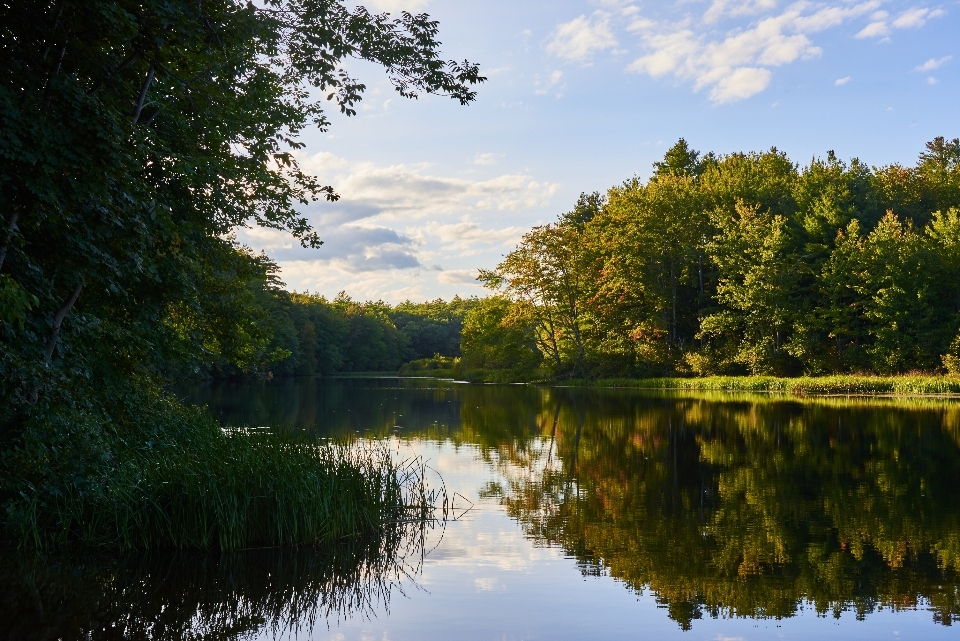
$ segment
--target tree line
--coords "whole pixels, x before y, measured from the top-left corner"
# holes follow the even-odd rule
[[[582,194],[574,209],[552,223],[532,228],[495,269],[481,271],[480,280],[496,294],[482,301],[464,321],[463,367],[498,370],[514,377],[545,370],[557,375],[633,376],[735,374],[813,375],[852,372],[897,373],[915,370],[960,372],[960,139],[929,141],[914,166],[871,167],[859,160],[841,161],[832,151],[802,167],[778,150],[723,155],[698,153],[682,139],[668,150],[646,182],[636,176],[602,193]]]
[[[246,342],[250,349],[250,358],[244,361],[200,357],[191,365],[169,368],[167,375],[174,378],[187,378],[199,375],[217,378],[244,376],[291,376],[330,375],[342,372],[397,371],[404,363],[438,356],[453,358],[460,356],[460,339],[465,315],[477,304],[477,299],[455,297],[449,302],[440,299],[418,303],[407,301],[392,305],[381,300],[359,302],[342,292],[332,299],[316,294],[286,291],[275,276],[276,265],[263,255],[256,256],[241,247],[236,251],[259,267],[246,286],[247,303],[246,316],[256,324],[257,340]]]

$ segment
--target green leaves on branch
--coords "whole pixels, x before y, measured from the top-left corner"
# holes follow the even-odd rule
[[[960,323],[960,140],[937,139],[929,143],[915,167],[871,168],[856,159],[844,164],[831,152],[801,169],[775,148],[764,153],[701,154],[681,140],[667,152],[647,183],[635,178],[581,202],[555,224],[534,228],[495,270],[482,273],[480,280],[518,306],[509,317],[525,319],[555,375],[575,371],[606,377],[688,374],[823,374],[839,372],[897,373],[918,369],[960,371],[957,343]]]

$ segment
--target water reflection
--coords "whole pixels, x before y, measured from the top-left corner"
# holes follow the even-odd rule
[[[7,552],[0,559],[0,639],[21,641],[29,639],[88,640],[106,639],[153,640],[248,639],[261,635],[275,638],[310,632],[318,626],[324,629],[335,622],[388,609],[391,593],[414,583],[421,566],[426,530],[420,527],[408,527],[375,541],[355,541],[327,548],[254,549],[225,554],[193,552],[131,554],[120,557],[101,555],[42,558]]]
[[[495,497],[535,542],[563,547],[586,575],[610,575],[632,590],[650,592],[683,630],[702,617],[790,618],[805,608],[833,617],[852,610],[860,619],[877,610],[931,609],[934,622],[949,626],[960,614],[960,494],[960,403],[924,400],[823,399],[804,402],[768,396],[649,394],[625,391],[491,386],[438,385],[428,381],[345,381],[279,381],[192,389],[191,398],[208,402],[227,422],[253,424],[285,423],[327,434],[362,433],[476,445],[503,476],[483,489],[484,496]]]

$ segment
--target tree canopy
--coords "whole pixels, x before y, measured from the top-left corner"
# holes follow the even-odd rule
[[[870,167],[855,158],[846,164],[832,152],[801,167],[777,149],[757,153],[701,154],[682,139],[666,153],[647,182],[635,177],[601,194],[582,195],[574,211],[560,216],[556,222],[532,229],[494,270],[483,272],[480,280],[514,303],[504,317],[527,323],[546,368],[554,375],[635,376],[686,374],[822,374],[842,372],[896,373],[915,370],[960,372],[960,278],[957,240],[960,236],[960,139],[938,138],[928,143],[915,166]]]
[[[379,14],[336,0],[203,1],[54,0],[0,5],[0,196],[3,224],[0,240],[0,331],[3,352],[0,389],[7,419],[50,394],[61,394],[80,381],[114,375],[124,381],[132,370],[150,373],[156,365],[191,356],[247,362],[266,349],[271,338],[264,334],[245,281],[268,278],[269,260],[238,249],[228,234],[238,226],[257,225],[289,231],[306,247],[321,245],[320,231],[312,229],[297,207],[319,198],[337,199],[337,193],[300,169],[295,156],[306,127],[328,127],[327,106],[351,116],[366,87],[347,71],[350,58],[380,64],[400,95],[441,94],[467,105],[476,96],[472,87],[483,80],[476,64],[444,60],[439,53],[438,25],[425,14]]]

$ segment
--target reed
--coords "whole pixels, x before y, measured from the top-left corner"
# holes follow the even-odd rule
[[[765,376],[713,376],[698,378],[601,379],[590,381],[583,380],[564,383],[570,385],[596,387],[617,387],[671,390],[712,390],[758,392],[780,392],[799,396],[814,395],[939,395],[960,394],[960,376],[912,375],[894,376],[852,375],[837,375],[818,377],[800,377],[788,378]]]
[[[398,462],[384,443],[339,444],[322,442],[293,432],[253,429],[224,430],[200,409],[184,407],[163,398],[158,409],[135,423],[137,429],[119,429],[107,440],[110,455],[77,481],[57,482],[66,470],[49,463],[38,481],[31,483],[30,474],[23,474],[19,496],[7,504],[7,526],[21,546],[39,547],[76,545],[141,549],[190,548],[234,550],[251,547],[328,543],[350,537],[379,536],[395,523],[429,517],[438,496],[425,485],[422,461]]]

